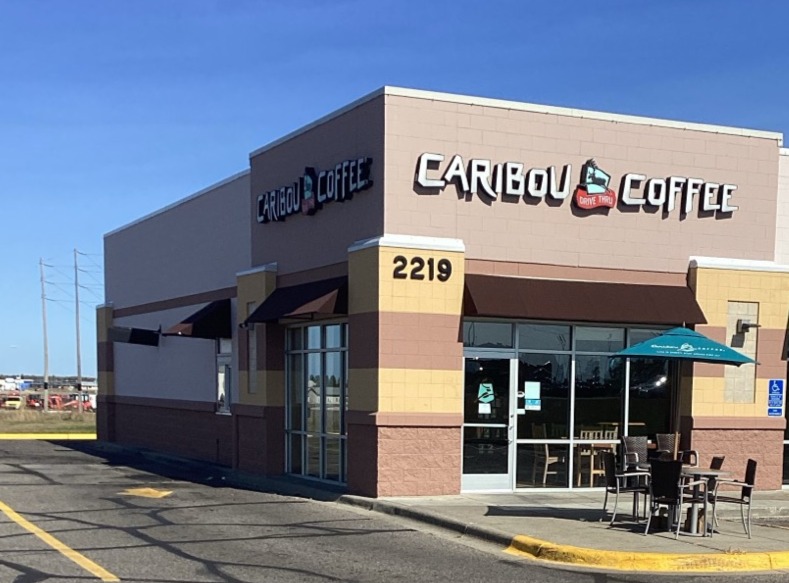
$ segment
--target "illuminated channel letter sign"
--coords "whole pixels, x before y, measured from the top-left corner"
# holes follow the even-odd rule
[[[487,201],[504,200],[514,201],[516,196],[531,200],[548,198],[561,201],[570,197],[572,164],[564,165],[560,174],[555,166],[526,169],[524,163],[511,161],[495,164],[485,159],[471,159],[467,162],[458,154],[451,157],[447,163],[444,154],[424,153],[418,158],[415,182],[420,188],[417,194],[435,194],[453,183],[461,195],[477,195]],[[642,206],[662,208],[666,214],[673,212],[679,204],[681,214],[687,215],[697,208],[701,213],[716,214],[729,214],[739,209],[731,203],[737,185],[706,181],[700,178],[672,176],[666,178],[652,177],[633,172],[622,175],[619,185],[619,196],[611,187],[612,176],[601,168],[593,158],[583,164],[578,182],[573,193],[572,201],[578,209],[614,208],[620,205],[634,207]]]
[[[283,221],[289,216],[300,213],[310,215],[321,209],[323,205],[334,201],[343,202],[352,198],[354,194],[370,188],[373,184],[370,174],[372,158],[359,158],[344,161],[335,165],[332,169],[319,171],[311,167],[306,167],[303,176],[291,184],[257,195],[257,223],[267,223],[273,221]]]

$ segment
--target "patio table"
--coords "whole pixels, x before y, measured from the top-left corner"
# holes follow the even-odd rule
[[[726,470],[709,468],[687,465],[683,465],[681,476],[691,478],[694,482],[707,481],[712,478],[717,478],[730,476],[731,472]],[[704,532],[698,533],[698,503],[692,503],[690,511],[690,527],[687,534],[699,536],[707,536],[707,520],[706,511],[704,517],[705,525]],[[693,488],[693,497],[698,498],[700,493],[698,482]],[[704,506],[706,510],[707,493],[705,491],[704,498]]]

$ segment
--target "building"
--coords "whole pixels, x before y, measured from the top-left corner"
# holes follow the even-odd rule
[[[251,153],[246,171],[105,236],[106,304],[98,308],[99,368],[99,437],[107,440],[164,450],[268,475],[292,474],[368,496],[445,494],[596,486],[597,449],[614,447],[620,436],[680,431],[683,447],[699,450],[702,463],[721,453],[734,473],[751,456],[759,461],[759,489],[782,487],[786,426],[783,409],[789,304],[789,156],[779,133],[697,124],[386,87]],[[754,357],[760,364],[740,367],[609,358],[624,347],[683,324]]]

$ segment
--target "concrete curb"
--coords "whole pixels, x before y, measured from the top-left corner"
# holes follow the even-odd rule
[[[402,517],[426,523],[473,537],[504,546],[510,546],[512,539],[512,535],[498,530],[460,521],[424,510],[416,510],[412,508],[379,500],[350,495],[343,495],[337,501],[341,503],[358,507],[385,514]]]
[[[789,569],[789,551],[741,553],[699,553],[695,554],[653,553],[603,550],[563,545],[522,535],[512,536],[504,532],[456,520],[427,511],[415,509],[387,502],[349,495],[339,497],[339,502],[386,514],[399,516],[423,522],[506,547],[505,552],[561,565],[609,570],[640,572],[753,572]]]
[[[665,553],[624,552],[583,548],[557,544],[521,535],[512,538],[512,543],[506,551],[515,554],[524,554],[538,559],[576,566],[590,567],[612,570],[647,572],[752,572],[785,569],[789,567],[789,551],[742,553],[675,554]]]

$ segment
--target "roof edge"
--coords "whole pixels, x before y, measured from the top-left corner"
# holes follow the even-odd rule
[[[703,268],[727,270],[755,271],[768,272],[789,273],[789,265],[776,263],[775,261],[738,259],[728,258],[711,257],[691,256],[689,266],[691,268]]]
[[[166,206],[156,210],[104,234],[105,239],[110,236],[164,213],[201,196],[211,191],[224,186],[246,175],[250,174],[250,169],[248,168],[209,186],[204,188],[199,191],[176,201]]]
[[[501,99],[480,97],[397,87],[385,86],[383,90],[385,94],[412,98],[516,110],[616,122],[655,126],[698,131],[760,138],[776,140],[779,146],[783,146],[783,136],[782,132],[682,121],[580,109],[536,104]]]
[[[382,95],[386,94],[387,87],[382,87],[367,94],[362,97],[307,124],[255,150],[249,154],[249,160],[257,156],[318,126],[338,117]]]

